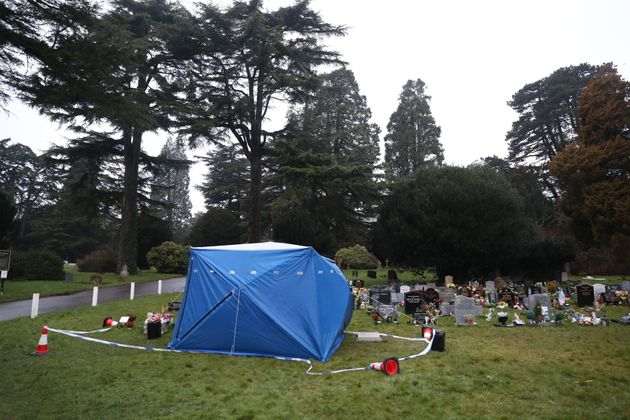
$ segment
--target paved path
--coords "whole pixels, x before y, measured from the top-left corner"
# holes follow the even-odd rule
[[[68,308],[87,306],[92,305],[92,290],[88,290],[67,295],[46,297],[40,298],[39,303],[39,314],[56,311]],[[32,299],[4,303],[0,303],[0,321],[4,321],[26,316],[30,316]],[[98,295],[98,303],[117,300],[129,299],[130,293],[130,284],[103,288],[99,288]],[[180,277],[163,280],[162,293],[182,292],[185,284],[185,277]],[[136,283],[135,288],[135,296],[139,296],[154,295],[158,293],[158,281],[153,281],[142,283]]]

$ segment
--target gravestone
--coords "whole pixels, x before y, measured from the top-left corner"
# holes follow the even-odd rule
[[[429,288],[424,291],[424,298],[427,303],[430,303],[437,304],[439,299],[439,294],[436,290],[432,288]]]
[[[504,288],[505,286],[505,282],[503,278],[499,277],[498,276],[495,280],[495,285],[497,290],[500,290]]]
[[[411,314],[415,313],[417,309],[421,307],[424,303],[424,293],[421,291],[412,291],[404,294],[404,309],[406,314]]]
[[[364,282],[363,280],[359,279],[353,281],[353,286],[357,288],[363,288],[365,287]]]
[[[394,270],[388,270],[387,275],[388,282],[398,281],[397,272]]]
[[[607,284],[606,287],[606,292],[614,292],[620,290],[621,290],[621,286],[618,284]]]
[[[551,298],[546,294],[534,294],[529,296],[525,299],[523,303],[526,308],[532,310],[538,305],[544,307],[551,308],[552,306]]]
[[[402,285],[401,287],[400,285],[400,293],[401,293],[405,294],[411,291],[411,290],[410,286],[406,285]]]
[[[626,291],[630,291],[630,281],[623,281],[620,286],[621,290]]]
[[[377,277],[377,275],[376,271],[370,270],[368,270],[367,273],[367,277],[374,279],[378,278]]]
[[[427,283],[426,285],[426,289],[433,288],[431,289],[436,289],[436,283],[432,283],[434,282],[430,283]]]
[[[495,281],[489,280],[491,281],[486,281],[485,285],[485,289],[488,290],[496,290]]]
[[[461,325],[466,325],[472,323],[468,320],[472,320],[473,324],[476,317],[477,311],[475,308],[475,299],[459,295],[455,299],[454,312],[455,316],[456,324]]]
[[[424,325],[424,324],[428,324],[430,318],[428,314],[420,311],[419,307],[417,311],[413,313],[413,322],[416,323]]]
[[[452,314],[453,312],[453,305],[447,302],[442,302],[439,307],[441,315],[448,316]]]
[[[594,293],[593,286],[585,284],[576,287],[577,293],[577,305],[581,307],[586,306],[590,306],[594,304]]]
[[[454,284],[453,277],[453,276],[448,275],[446,276],[445,277],[445,285],[448,286]]]
[[[601,294],[605,293],[606,291],[606,286],[600,283],[595,283],[597,284],[593,284],[593,288],[595,300],[599,300]]]
[[[359,276],[358,271],[356,270],[352,270],[352,277],[356,277],[355,278]]]
[[[73,273],[71,272],[66,272],[65,275],[65,282],[67,283],[71,283],[73,280]]]
[[[391,294],[392,292],[388,289],[374,289],[370,291],[370,299],[373,306],[385,305],[389,305],[391,302]]]
[[[392,292],[391,295],[391,303],[394,305],[398,305],[399,303],[404,301],[404,294],[399,292]]]
[[[614,291],[610,292],[607,292],[602,295],[603,300],[606,305],[613,305],[618,304],[619,300],[619,299]]]
[[[568,281],[569,279],[568,274],[569,273],[565,271],[561,273],[561,280],[560,278],[561,283],[564,283]]]
[[[514,302],[514,294],[512,290],[507,288],[502,288],[498,293],[498,301],[502,301],[508,303],[509,306],[513,306]]]
[[[469,284],[472,288],[477,289],[479,288],[479,282],[477,281],[472,281],[474,282],[470,282]]]
[[[439,292],[441,297],[442,297],[443,302],[450,303],[454,302],[456,294],[455,289],[450,287],[448,288],[444,288],[447,290],[441,291]]]

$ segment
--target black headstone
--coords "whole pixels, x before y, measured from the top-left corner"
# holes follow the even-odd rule
[[[429,321],[429,317],[427,313],[421,312],[419,308],[417,311],[413,313],[413,321],[420,324],[427,324]]]
[[[576,287],[577,291],[577,305],[581,307],[584,306],[590,306],[594,304],[594,290],[592,286],[587,284],[583,284]]]
[[[372,305],[376,306],[383,305],[389,305],[391,302],[391,290],[370,290],[370,298],[372,302]]]
[[[388,270],[387,277],[387,278],[389,282],[396,281],[398,280],[397,273],[395,270]]]
[[[358,275],[359,275],[357,270],[353,270],[352,273],[352,277],[358,277]]]
[[[426,302],[428,303],[432,303],[437,304],[439,299],[439,294],[435,289],[431,288],[424,290],[424,297]]]
[[[378,278],[377,277],[377,275],[376,271],[370,270],[368,270],[367,273],[367,277],[374,279]]]
[[[406,293],[404,297],[404,309],[406,314],[411,314],[415,313],[417,308],[421,307],[424,303],[424,295],[423,291],[411,291]]]

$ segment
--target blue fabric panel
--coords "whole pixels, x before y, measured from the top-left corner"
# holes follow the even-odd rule
[[[258,250],[209,249],[191,249],[191,261],[185,293],[171,343],[168,347],[218,353],[312,358],[326,362],[343,342],[343,332],[352,315],[351,294],[344,276],[335,264],[319,255],[311,248],[301,248]],[[207,313],[229,293],[235,293],[210,314]]]

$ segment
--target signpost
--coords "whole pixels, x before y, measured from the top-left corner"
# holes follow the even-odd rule
[[[4,291],[4,284],[5,280],[8,276],[8,272],[10,267],[10,263],[11,251],[9,250],[0,250],[0,296]]]

